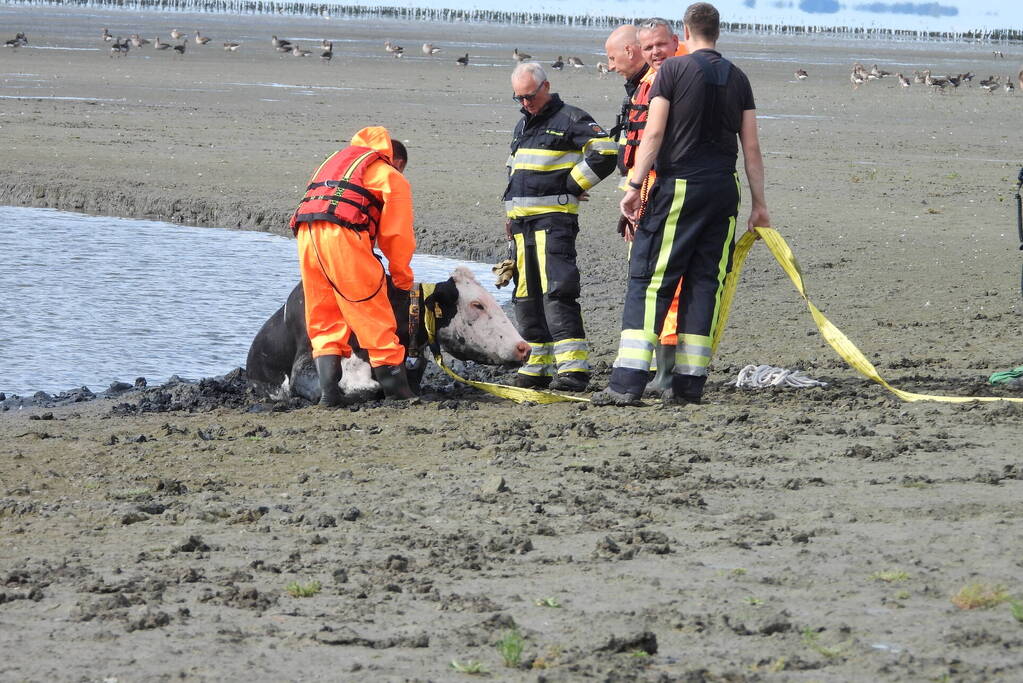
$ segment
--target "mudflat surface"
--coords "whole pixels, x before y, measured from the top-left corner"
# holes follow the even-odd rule
[[[252,402],[230,381],[129,391],[114,399],[6,410],[0,421],[0,675],[11,680],[278,680],[457,680],[478,666],[501,680],[1015,680],[1023,662],[1023,628],[1005,598],[1020,599],[1021,406],[1008,403],[905,403],[854,373],[824,343],[787,279],[761,245],[751,254],[703,406],[619,408],[514,405],[439,381],[412,406],[378,402],[343,412]],[[603,33],[573,29],[382,23],[3,7],[3,27],[28,33],[31,47],[0,53],[0,201],[279,232],[310,171],[358,127],[379,122],[408,142],[422,250],[490,261],[504,255],[499,197],[510,129],[518,117],[507,84],[513,46],[544,59],[578,53],[589,68],[551,75],[555,89],[609,126],[621,98],[621,80],[595,74]],[[1020,48],[995,61],[984,45],[884,44],[728,36],[720,46],[751,76],[758,104],[772,218],[802,264],[810,296],[897,387],[949,395],[1022,395],[984,385],[988,373],[1020,364],[1019,255],[1015,250],[1013,183],[1018,170],[1020,98],[967,86],[945,95],[883,79],[853,90],[847,74],[854,60],[892,71],[1006,75],[1019,69]],[[586,321],[601,388],[615,350],[627,255],[614,232],[617,195],[608,181],[584,208],[579,246]],[[203,31],[213,42],[178,57],[147,47],[113,59],[99,35],[105,25],[116,35]],[[830,384],[819,389],[739,391],[726,384],[748,362],[799,368]],[[274,53],[273,33],[314,49],[322,37],[336,41],[333,62]],[[525,639],[518,667],[506,667],[496,644],[515,630]],[[994,606],[962,610],[951,599],[965,587],[992,594]],[[403,61],[383,53],[385,39],[407,47]],[[432,59],[418,51],[427,39],[446,48]],[[460,70],[452,60],[468,50],[472,65]],[[244,43],[234,54],[219,48],[226,39]],[[791,76],[799,65],[811,72],[805,83]]]

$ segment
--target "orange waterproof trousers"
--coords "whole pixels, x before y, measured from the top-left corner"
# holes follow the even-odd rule
[[[675,292],[674,297],[666,314],[661,333],[659,337],[659,343],[666,346],[677,345],[677,333],[676,333],[678,314],[680,290],[684,279],[680,279],[679,285]]]
[[[350,334],[355,334],[361,347],[367,351],[372,367],[400,365],[404,361],[405,351],[396,334],[396,322],[388,295],[383,266],[373,253],[369,233],[360,232],[325,221],[302,224],[297,234],[300,268],[305,299],[305,313],[308,334],[312,345],[314,358],[327,355],[350,356],[352,351],[349,341]]]

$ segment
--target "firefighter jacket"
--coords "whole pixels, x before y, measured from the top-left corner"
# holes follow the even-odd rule
[[[364,154],[369,153],[357,171],[361,177],[356,190],[353,176],[343,188],[335,184],[335,189],[342,189],[357,204],[364,200],[367,214],[376,227],[369,227],[365,233],[370,241],[376,244],[388,261],[388,268],[395,286],[405,291],[413,287],[413,275],[410,264],[416,246],[413,228],[413,206],[410,186],[406,178],[392,164],[392,149],[390,135],[384,127],[372,126],[361,130],[351,139],[351,146],[330,157],[311,177],[307,195],[321,193],[330,187],[313,188],[316,183],[341,180],[352,164],[332,163],[335,159],[358,161]],[[301,203],[293,220],[295,230],[306,225],[311,226],[323,217],[305,218],[301,215],[308,210],[304,207],[310,204],[318,205],[322,200]],[[342,226],[340,221],[325,219]],[[354,214],[357,207],[349,204]]]
[[[624,83],[626,95],[622,103],[621,110],[611,131],[611,137],[618,142],[618,150],[617,165],[620,175],[626,176],[629,168],[625,164],[624,154],[627,126],[630,120],[633,104],[633,98],[641,84],[651,71],[650,67],[644,64],[640,70]]]
[[[578,214],[579,194],[587,191],[615,170],[617,150],[615,143],[608,134],[590,115],[578,108],[564,103],[557,94],[552,94],[550,102],[535,116],[523,110],[524,116],[515,127],[508,162],[509,179],[504,198],[507,218],[518,219],[549,213]]]

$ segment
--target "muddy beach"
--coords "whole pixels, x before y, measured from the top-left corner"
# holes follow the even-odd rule
[[[336,412],[252,400],[237,372],[196,384],[127,387],[90,401],[84,392],[0,412],[0,676],[5,680],[464,680],[672,680],[983,681],[1019,679],[1023,648],[1023,539],[1019,526],[1023,489],[1022,406],[1010,403],[905,403],[848,368],[822,340],[799,297],[765,248],[757,247],[749,260],[703,406],[622,409],[570,404],[516,406],[428,374],[426,395],[408,407],[380,401]],[[552,75],[553,89],[610,125],[621,97],[621,80],[596,74],[603,32],[579,29],[390,23],[0,7],[5,33],[26,32],[31,46],[0,53],[0,202],[281,233],[310,170],[354,129],[371,122],[389,126],[409,146],[420,248],[429,253],[488,261],[504,257],[499,196],[509,133],[518,115],[507,82],[513,46],[544,59],[578,53],[589,68]],[[884,79],[853,89],[847,73],[855,60],[889,70],[1008,75],[1019,70],[1023,49],[1010,45],[997,63],[986,45],[900,44],[726,35],[720,47],[750,75],[758,103],[771,217],[800,260],[811,298],[899,389],[946,395],[1023,395],[985,385],[988,374],[1023,363],[1013,193],[1020,160],[1020,97],[966,85],[946,95]],[[593,386],[603,387],[614,355],[625,275],[625,250],[614,231],[617,195],[605,182],[582,212],[579,257],[584,279],[584,312],[598,367]],[[738,390],[727,383],[748,363],[800,368],[829,386],[802,390]],[[178,57],[147,47],[111,58],[102,28],[118,36],[201,32],[213,40]],[[306,58],[278,55],[269,44],[273,33],[315,50]],[[317,57],[322,37],[336,42],[329,65]],[[383,52],[385,39],[407,47],[402,61]],[[446,49],[431,59],[418,50],[427,40]],[[453,62],[468,50],[467,69]]]

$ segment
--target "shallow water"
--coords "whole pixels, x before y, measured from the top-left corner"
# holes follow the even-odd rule
[[[0,206],[0,392],[24,395],[40,390],[53,392],[85,385],[98,393],[115,380],[130,381],[142,375],[151,383],[162,382],[174,374],[190,379],[221,374],[245,363],[248,346],[261,325],[285,300],[299,278],[294,240],[264,233],[184,226],[160,222],[92,216],[45,209]],[[418,281],[443,281],[460,261],[418,254],[412,264]],[[495,290],[489,264],[468,264],[483,285],[503,303],[510,297],[508,291]]]

